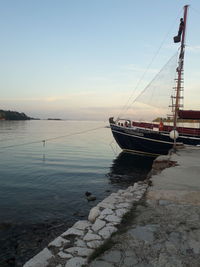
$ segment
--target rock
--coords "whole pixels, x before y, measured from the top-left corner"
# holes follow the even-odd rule
[[[27,262],[25,263],[23,267],[45,267],[49,265],[48,261],[54,257],[50,251],[46,248],[44,249],[39,253]]]
[[[148,225],[144,226],[138,226],[135,228],[128,231],[128,235],[129,234],[135,238],[141,240],[148,242],[153,242],[154,240],[154,232],[158,231],[157,230],[157,226],[153,225]]]
[[[138,190],[138,191],[133,193],[134,198],[135,196],[139,196],[142,197],[144,193],[144,191],[142,190]]]
[[[71,254],[65,253],[62,251],[58,253],[58,256],[63,259],[69,259],[73,257]]]
[[[99,235],[101,235],[104,239],[108,239],[111,235],[113,233],[117,231],[117,228],[113,226],[107,226],[105,227],[99,231]]]
[[[130,204],[130,208],[131,207],[133,203],[137,201],[134,197],[130,198],[125,198],[127,199],[123,202],[129,203],[127,204]]]
[[[131,193],[135,192],[134,186],[129,186],[127,189],[127,191]]]
[[[85,195],[88,201],[92,201],[96,200],[96,197],[93,195],[91,195],[93,194],[87,191],[86,193],[85,191]]]
[[[146,185],[144,186],[137,190],[143,194],[146,192],[148,185]]]
[[[109,196],[102,201],[103,203],[114,204],[116,203],[116,201],[115,197],[110,195],[111,196]]]
[[[62,237],[69,236],[69,235],[82,236],[84,235],[84,232],[81,230],[80,230],[73,228],[69,228],[67,231],[61,234]]]
[[[104,220],[107,215],[104,215],[100,214],[100,217],[99,215],[98,219],[103,220]]]
[[[120,223],[121,222],[121,218],[114,215],[109,215],[105,217],[105,221],[106,220],[109,222]]]
[[[103,208],[104,208],[107,209],[105,208],[111,209],[115,209],[115,206],[112,204],[104,202],[100,202],[97,206]]]
[[[179,232],[171,232],[169,236],[169,241],[171,242],[177,246],[179,246],[181,242],[181,236]]]
[[[141,195],[136,195],[138,196],[134,196],[134,201],[136,201],[136,202],[140,200],[142,197]]]
[[[108,262],[115,263],[119,263],[122,257],[121,251],[119,250],[113,250],[109,251],[110,252],[104,254],[102,258],[104,260]]]
[[[114,192],[116,193],[111,193],[110,196],[107,196],[109,197],[112,196],[110,197],[114,197],[118,196],[118,193]]]
[[[191,241],[190,239],[188,243],[189,245],[189,246],[193,251],[195,254],[199,254],[200,250],[200,242],[197,241],[193,239],[191,239]]]
[[[100,260],[97,260],[93,261],[90,265],[90,267],[113,267],[115,266],[111,263],[105,262],[107,261]]]
[[[116,196],[115,199],[116,200],[115,204],[122,203],[126,202],[126,198],[122,195],[120,196]]]
[[[120,195],[124,193],[125,192],[127,191],[125,190],[118,190],[118,194],[120,194]]]
[[[74,244],[78,247],[86,247],[86,243],[82,240],[81,239],[77,239]]]
[[[90,248],[95,249],[99,247],[103,244],[103,241],[96,240],[94,241],[87,242],[87,246]]]
[[[100,211],[98,207],[93,207],[90,211],[88,218],[89,221],[93,223],[100,214]]]
[[[75,257],[71,259],[66,263],[65,267],[80,267],[87,263],[87,260],[82,258],[83,257]]]
[[[83,240],[86,241],[101,240],[101,237],[99,235],[95,234],[88,233],[84,236]]]
[[[115,228],[116,224],[117,223],[110,222],[106,224],[106,228],[108,226],[112,226],[113,227],[114,226]]]
[[[126,192],[122,194],[123,197],[128,198],[132,198],[133,196],[133,194],[128,192]]]
[[[86,197],[88,201],[95,201],[96,199],[97,198],[93,195]]]
[[[117,204],[116,207],[119,208],[130,208],[131,207],[130,203],[119,203],[121,204]]]
[[[90,192],[86,191],[85,194],[86,197],[91,196],[93,194]]]
[[[138,186],[138,183],[134,183],[133,188],[135,190],[137,190]]]
[[[102,220],[99,219],[98,218],[92,226],[92,230],[95,232],[99,231],[101,229],[105,226],[106,222]]]
[[[134,251],[129,248],[129,250],[128,248],[125,252],[125,256],[128,257],[137,258],[137,257]]]
[[[116,215],[119,217],[123,217],[123,215],[127,213],[127,209],[123,208],[125,209],[117,209],[116,211]]]
[[[105,208],[101,213],[101,215],[109,215],[113,214],[113,210],[108,208]]]
[[[89,221],[85,220],[81,220],[77,222],[73,225],[73,228],[75,228],[79,230],[83,230],[83,231],[87,229],[91,226],[91,223]]]
[[[55,239],[50,243],[49,243],[48,247],[60,247],[67,243],[70,243],[70,241],[65,239],[60,236]]]
[[[141,200],[143,198],[144,194],[140,194],[142,195],[138,195],[134,196],[134,201],[132,202],[137,202]]]
[[[66,252],[74,255],[75,256],[87,257],[92,254],[93,250],[93,249],[78,247],[72,247],[70,248],[69,248],[65,250]]]
[[[124,262],[124,266],[135,266],[133,265],[138,266],[137,264],[138,262],[136,255],[135,258],[132,256],[130,257],[125,257]],[[145,265],[150,267],[152,265]],[[143,266],[145,266],[144,264]]]

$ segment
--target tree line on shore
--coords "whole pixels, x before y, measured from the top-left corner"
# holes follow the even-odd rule
[[[29,117],[24,113],[23,112],[21,113],[16,111],[12,111],[8,110],[9,111],[4,110],[0,110],[0,120],[29,120],[34,118]]]

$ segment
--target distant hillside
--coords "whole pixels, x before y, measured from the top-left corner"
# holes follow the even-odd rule
[[[0,120],[28,120],[33,119],[29,117],[24,113],[20,113],[16,111],[10,111],[0,110]]]

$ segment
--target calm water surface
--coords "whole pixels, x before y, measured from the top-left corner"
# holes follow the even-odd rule
[[[65,230],[77,220],[86,218],[90,208],[95,205],[111,192],[127,186],[135,181],[144,179],[151,167],[152,159],[143,157],[120,153],[115,144],[110,145],[113,139],[109,128],[105,128],[106,123],[98,122],[54,121],[44,121],[0,121],[0,151],[1,155],[0,168],[0,266],[20,266],[37,252],[56,236]],[[88,202],[85,198],[85,191],[91,191],[98,199],[94,202]],[[51,139],[44,144],[42,140]],[[100,128],[91,132],[87,130]],[[61,136],[64,138],[52,139]]]

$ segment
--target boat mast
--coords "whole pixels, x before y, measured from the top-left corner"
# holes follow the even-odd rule
[[[180,105],[180,103],[181,95],[180,95],[182,87],[181,88],[182,83],[183,69],[184,61],[185,43],[185,35],[186,31],[187,17],[188,9],[189,5],[185,5],[184,8],[184,15],[183,22],[184,20],[184,25],[182,33],[181,46],[180,48],[179,61],[177,69],[178,74],[177,81],[176,91],[175,102],[174,119],[174,129],[176,129],[177,125],[178,112]]]

